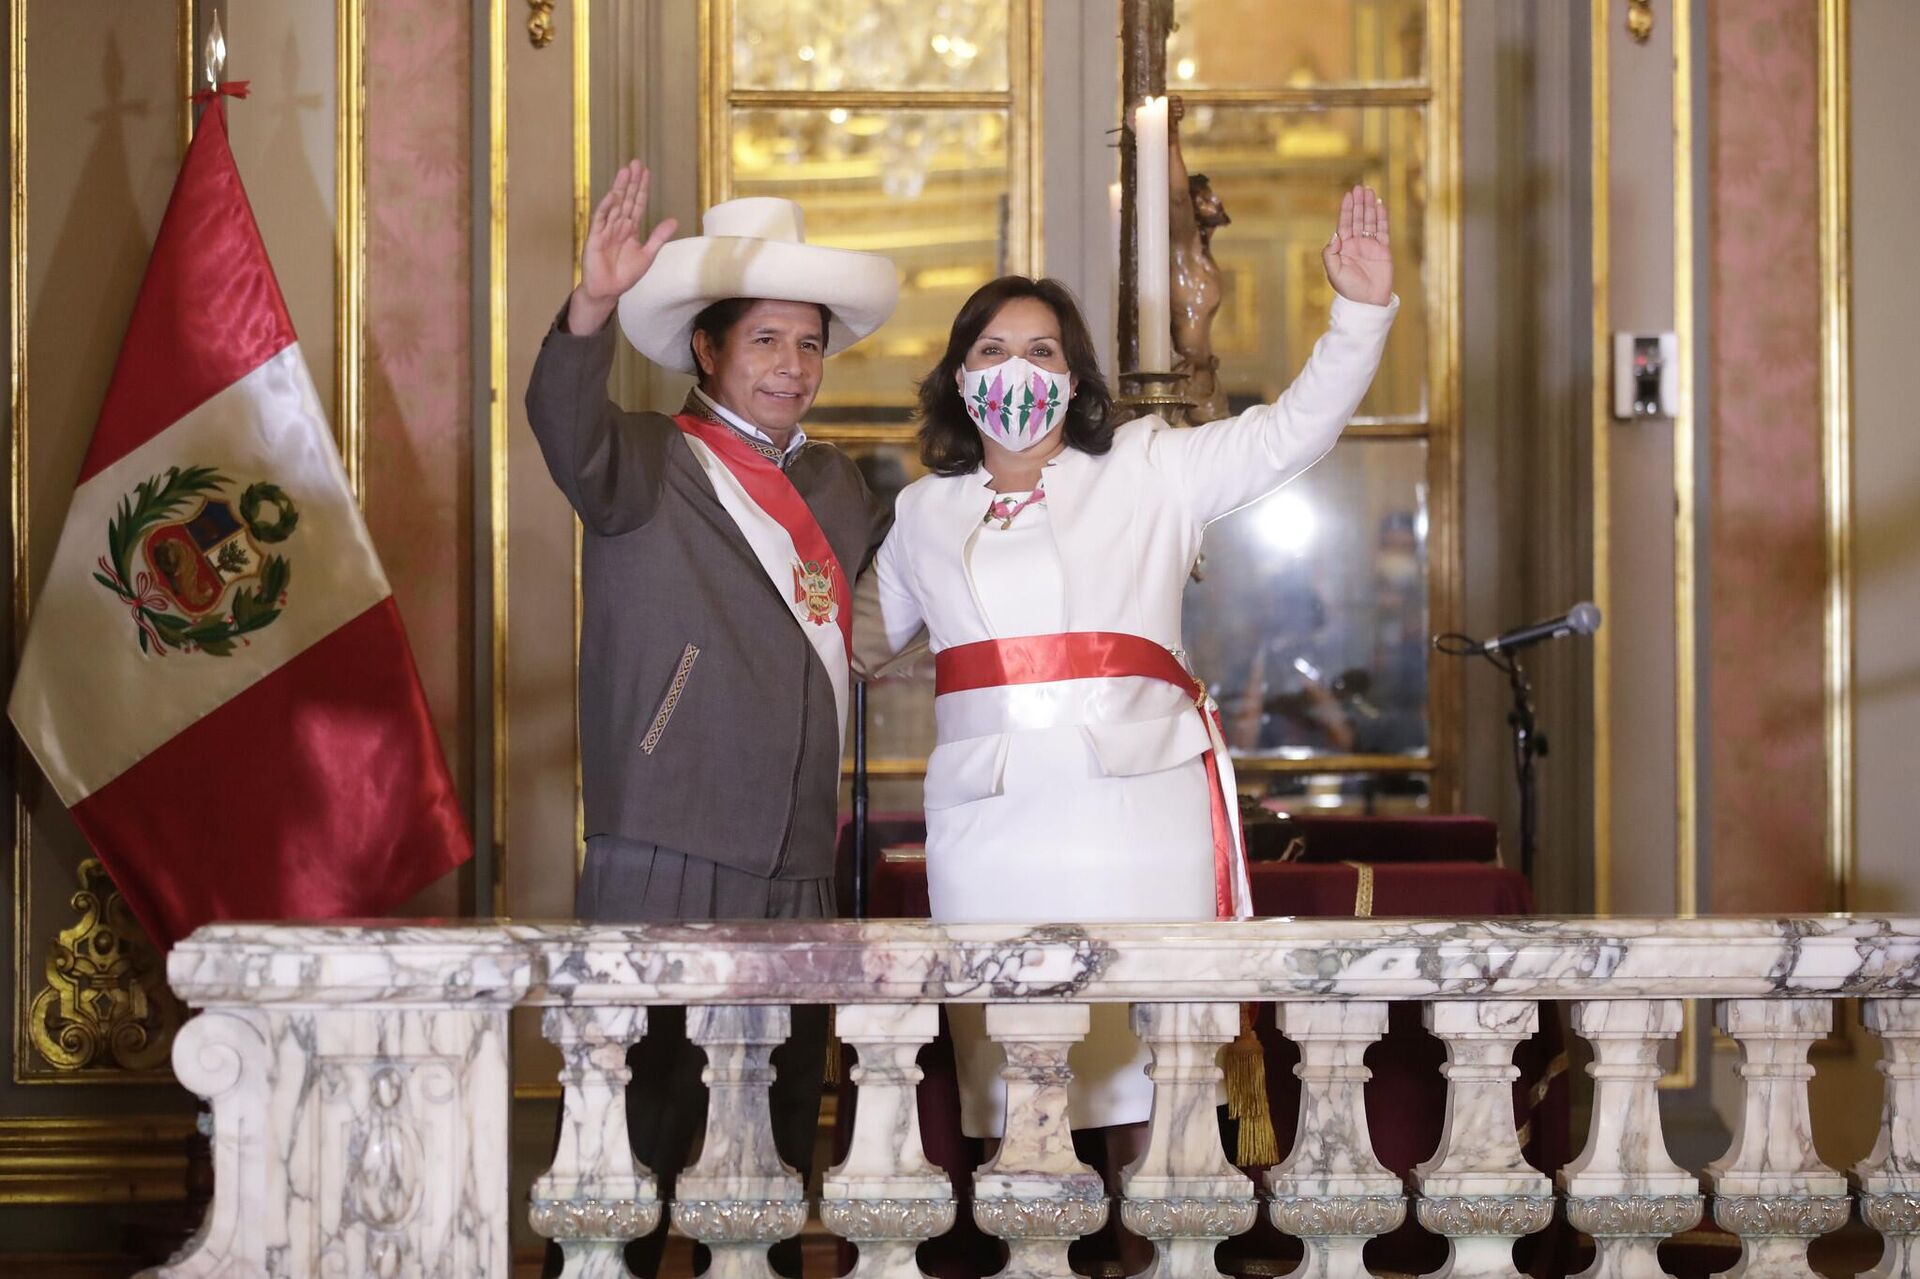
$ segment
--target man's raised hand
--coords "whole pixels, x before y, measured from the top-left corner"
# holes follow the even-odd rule
[[[671,218],[662,222],[642,241],[651,182],[650,173],[637,159],[620,168],[610,189],[595,209],[582,255],[581,278],[569,302],[568,329],[581,336],[597,331],[608,319],[622,295],[646,273],[660,249],[677,230],[677,222]]]

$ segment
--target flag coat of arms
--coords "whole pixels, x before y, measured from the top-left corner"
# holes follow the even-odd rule
[[[352,495],[231,154],[219,97],[205,111],[168,205],[47,578],[35,602],[8,711],[18,731],[148,933],[164,948],[209,920],[340,917],[383,913],[470,856],[471,840],[437,741],[395,603]]]

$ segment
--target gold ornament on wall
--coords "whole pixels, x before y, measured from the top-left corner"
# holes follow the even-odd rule
[[[1652,0],[1629,0],[1627,27],[1629,33],[1636,42],[1643,44],[1649,42],[1654,26],[1654,15],[1652,7]]]
[[[78,866],[79,889],[68,901],[81,918],[58,934],[46,961],[47,986],[33,999],[28,1029],[35,1049],[56,1070],[118,1069],[128,1071],[149,1071],[165,1065],[174,1033],[183,1020],[183,1009],[165,983],[162,963],[98,860],[89,857]]]
[[[553,16],[554,0],[527,0],[531,13],[527,22],[528,33],[531,44],[536,48],[544,49],[550,45],[554,36]]]

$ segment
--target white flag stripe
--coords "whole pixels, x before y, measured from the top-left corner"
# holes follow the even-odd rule
[[[62,801],[74,806],[185,728],[391,593],[350,492],[298,344],[287,348],[88,481],[76,493],[46,580],[36,603],[10,705],[12,717]],[[211,466],[231,483],[207,497],[237,505],[246,487],[259,481],[279,486],[298,510],[297,526],[286,539],[259,549],[286,558],[291,569],[285,610],[226,657],[202,652],[142,653],[133,607],[94,577],[109,549],[108,528],[137,486],[175,466]],[[195,496],[162,522],[188,518],[202,500]],[[136,574],[150,567],[137,544],[128,559]]]

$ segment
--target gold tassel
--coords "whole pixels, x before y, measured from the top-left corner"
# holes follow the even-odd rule
[[[1243,1004],[1241,1010],[1241,1032],[1222,1054],[1229,1117],[1239,1122],[1235,1163],[1242,1166],[1267,1166],[1278,1162],[1277,1142],[1267,1095],[1264,1053],[1254,1028],[1255,1004]]]
[[[842,1074],[842,1047],[836,1033],[836,1007],[830,1004],[827,1009],[826,1054],[824,1073],[825,1084],[837,1086],[841,1082]]]

